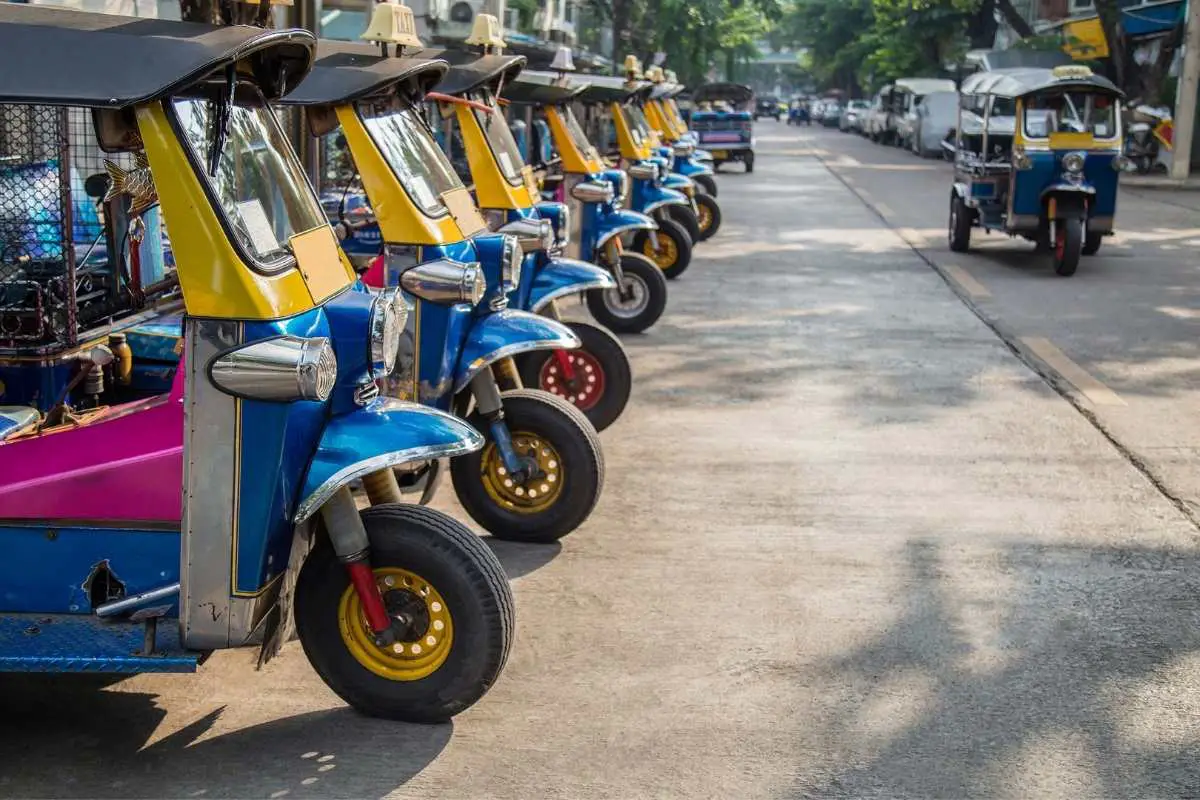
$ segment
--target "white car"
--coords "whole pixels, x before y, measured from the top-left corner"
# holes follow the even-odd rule
[[[867,114],[871,105],[865,100],[850,100],[840,116],[838,126],[841,131],[846,132],[853,131],[862,132]]]

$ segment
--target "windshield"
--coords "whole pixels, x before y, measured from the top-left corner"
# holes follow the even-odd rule
[[[1116,136],[1115,112],[1116,102],[1107,95],[1079,92],[1062,92],[1028,97],[1024,103],[1024,131],[1028,138],[1046,138],[1053,133],[1089,133],[1100,138],[1110,138]]]
[[[214,177],[203,166],[197,170],[208,184],[236,244],[260,266],[270,269],[283,269],[293,261],[289,241],[293,236],[327,224],[324,213],[286,139],[266,106],[250,107],[235,104],[230,111],[226,138]],[[197,164],[207,164],[213,140],[214,103],[206,98],[175,99],[173,105],[180,128]]]
[[[623,106],[635,144],[640,147],[647,143],[650,135],[650,127],[642,110],[638,104],[634,103],[628,103]]]
[[[471,109],[484,134],[506,180],[514,186],[522,183],[523,177],[521,173],[524,163],[519,147],[514,138],[506,120],[490,90],[485,89],[468,95],[468,99],[488,106],[493,109],[492,113],[486,113],[476,108]]]
[[[402,105],[397,96],[384,100],[358,102],[357,107],[358,113],[375,144],[408,195],[423,212],[431,216],[439,216],[448,212],[441,195],[464,187],[452,165],[434,139],[425,121],[413,108]]]
[[[569,106],[560,106],[559,111],[570,138],[577,149],[588,159],[597,160],[598,156],[580,124]]]

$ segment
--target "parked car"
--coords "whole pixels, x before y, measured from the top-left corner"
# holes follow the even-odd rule
[[[779,98],[773,95],[765,95],[757,97],[753,116],[755,121],[760,117],[770,117],[777,121],[781,118],[780,102]]]
[[[905,78],[895,82],[888,103],[891,109],[889,120],[890,143],[906,149],[914,149],[915,124],[917,119],[916,109],[926,95],[936,92],[957,92],[957,87],[953,81],[944,79],[916,78]]]
[[[909,150],[922,157],[936,157],[942,154],[942,142],[956,125],[958,98],[957,93],[952,91],[937,91],[925,95],[912,112],[911,131],[908,141]]]
[[[867,113],[863,131],[872,141],[881,142],[888,138],[891,94],[894,85],[888,84],[880,89],[872,99]]]
[[[822,110],[821,122],[824,127],[834,127],[838,126],[842,111],[842,107],[839,101],[832,100],[825,103]]]
[[[866,115],[871,105],[866,100],[850,100],[839,117],[838,126],[842,132],[854,131],[862,132]]]

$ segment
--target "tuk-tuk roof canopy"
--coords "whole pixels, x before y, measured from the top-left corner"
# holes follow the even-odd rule
[[[953,80],[932,78],[906,78],[895,81],[893,85],[894,89],[905,90],[914,94],[924,95],[940,91],[948,91],[953,92],[957,90],[957,86]]]
[[[422,57],[443,59],[450,64],[450,69],[435,88],[439,92],[449,95],[456,96],[499,81],[506,84],[515,79],[525,66],[527,59],[524,55],[485,55],[467,50],[457,49],[424,50],[419,53]]]
[[[587,85],[567,75],[553,72],[524,71],[507,84],[502,92],[504,98],[513,102],[546,105],[563,104],[573,99],[586,89]]]
[[[647,81],[628,81],[625,77],[594,75],[582,75],[577,78],[585,84],[585,89],[579,94],[578,99],[586,103],[623,102],[643,92],[648,92],[654,84]]]
[[[676,83],[671,83],[663,82],[655,85],[650,95],[650,99],[656,99],[672,98],[684,91],[684,85]]]
[[[709,102],[722,100],[734,103],[744,103],[752,99],[754,94],[750,87],[736,83],[721,82],[703,84],[696,89],[691,100],[695,102]]]
[[[205,79],[209,74],[249,57],[255,62],[253,71],[265,96],[271,100],[288,91],[304,78],[312,63],[315,40],[310,32],[299,30],[274,31],[248,26],[219,26],[154,19],[140,19],[26,4],[0,3],[0,102],[114,108],[130,106],[174,94]]]
[[[1093,90],[1120,97],[1124,93],[1106,78],[1093,74],[1073,71],[1059,74],[1053,68],[1026,67],[1002,69],[972,74],[964,80],[960,90],[961,94],[989,94],[1003,97],[1016,98],[1047,90],[1080,88]]]
[[[351,102],[388,91],[401,82],[411,78],[417,78],[418,89],[422,95],[441,79],[449,66],[442,60],[404,56],[383,56],[378,46],[362,43],[322,40],[318,43],[316,60],[309,74],[296,89],[282,98],[282,103],[290,105],[333,105]]]

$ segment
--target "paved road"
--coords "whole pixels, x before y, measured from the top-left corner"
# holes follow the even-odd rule
[[[1200,600],[1200,558],[1195,525],[1086,416],[1018,358],[908,243],[820,161],[860,144],[832,133],[811,135],[763,123],[758,171],[720,177],[727,226],[672,288],[670,313],[651,334],[627,340],[638,380],[632,408],[603,436],[611,480],[592,519],[558,548],[496,546],[514,584],[520,633],[505,676],[482,703],[444,727],[413,727],[363,719],[344,709],[310,671],[296,643],[260,673],[248,652],[219,653],[195,676],[134,678],[102,686],[93,681],[0,680],[0,795],[13,796],[146,797],[742,798],[831,796],[1084,797],[1186,794],[1200,784]],[[1117,248],[1067,284],[996,257],[996,275],[962,261],[1000,304],[1024,280],[1045,293],[1100,296],[1103,277],[1130,293],[1137,282],[1118,275],[1139,263]],[[854,181],[895,209],[929,212],[904,225],[940,231],[943,202],[925,163],[895,159],[912,170],[858,170]],[[1189,352],[1181,335],[1170,340],[1181,360]],[[1038,332],[1073,353],[1053,328]]]

